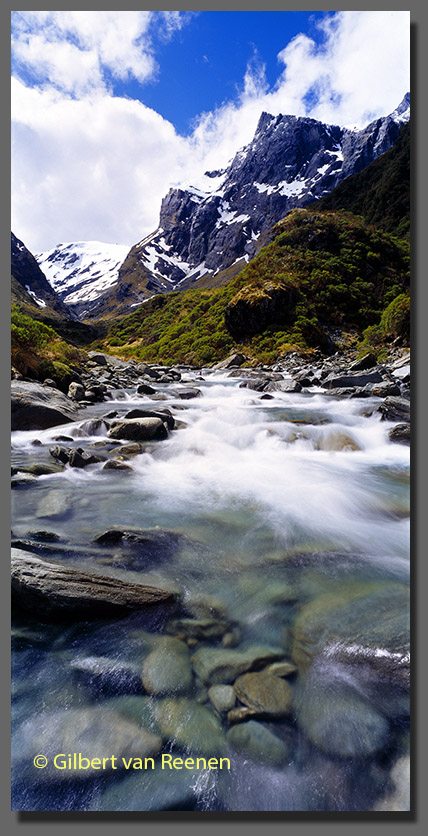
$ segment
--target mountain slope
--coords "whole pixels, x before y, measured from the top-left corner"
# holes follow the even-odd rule
[[[391,149],[380,156],[361,172],[348,178],[340,184],[330,193],[317,202],[317,209],[335,210],[342,209],[364,217],[367,222],[408,240],[410,236],[410,122],[401,127],[397,141]]]
[[[48,281],[59,297],[76,317],[80,319],[103,313],[99,301],[111,287],[117,283],[119,278],[119,268],[128,253],[129,247],[116,244],[106,244],[94,241],[60,244],[49,251],[38,254],[36,258]]]
[[[394,113],[371,123],[360,132],[325,124],[312,119],[263,113],[252,142],[238,152],[226,171],[206,172],[204,188],[171,189],[162,202],[158,229],[133,247],[127,256],[128,268],[136,280],[141,273],[143,283],[147,281],[147,270],[158,284],[160,291],[206,285],[208,275],[212,286],[223,281],[222,271],[250,260],[260,248],[265,233],[294,207],[302,207],[321,198],[346,178],[360,171],[395,143],[401,126],[409,117],[410,98],[408,93]]]
[[[21,240],[11,233],[11,294],[12,302],[18,304],[24,314],[53,328],[62,336],[77,344],[84,344],[96,338],[98,331],[74,319],[73,315],[57,295],[47,280],[34,257]]]
[[[331,333],[336,329],[360,333],[369,325],[377,323],[384,308],[409,286],[409,245],[366,225],[362,219],[342,212],[319,212],[315,210],[294,209],[273,231],[274,241],[260,251],[247,267],[225,287],[209,290],[193,290],[159,295],[149,300],[135,312],[112,326],[102,345],[110,351],[148,361],[207,363],[222,359],[232,349],[242,350],[249,356],[267,363],[273,361],[282,353],[293,348],[307,349],[317,347],[329,352],[332,346]]]

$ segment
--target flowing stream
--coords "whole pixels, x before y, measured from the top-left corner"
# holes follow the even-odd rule
[[[78,422],[42,431],[15,432],[12,436],[12,464],[21,467],[53,461],[48,449],[60,434],[72,438],[71,445],[102,450],[110,442],[101,428],[94,437],[83,436],[79,426],[90,418],[117,409],[169,407],[180,426],[165,440],[145,445],[145,452],[130,459],[133,472],[104,470],[101,463],[83,469],[67,468],[41,476],[13,490],[13,538],[32,539],[35,531],[46,530],[59,536],[47,557],[96,568],[112,575],[180,591],[186,604],[210,595],[238,628],[241,645],[283,646],[290,656],[293,624],[300,607],[329,594],[335,596],[367,586],[409,585],[409,449],[388,439],[389,422],[381,421],[378,413],[369,414],[380,399],[340,399],[326,395],[321,389],[305,393],[272,393],[270,400],[239,385],[240,379],[206,371],[204,382],[196,380],[203,396],[184,402],[168,396],[168,386],[159,387],[169,398],[159,403],[130,391],[117,393],[117,399],[88,407]],[[280,766],[236,750],[230,772],[148,771],[137,776],[122,773],[64,780],[42,780],[31,767],[23,766],[32,735],[36,736],[39,714],[60,718],[64,712],[89,706],[105,707],[123,696],[90,687],[76,673],[72,660],[99,657],[141,666],[153,635],[164,630],[164,622],[133,616],[121,620],[63,625],[45,622],[41,613],[38,622],[18,617],[14,626],[13,670],[15,750],[18,765],[14,782],[17,809],[124,809],[259,810],[370,810],[390,789],[390,768],[408,749],[408,730],[404,710],[387,711],[379,701],[375,704],[382,718],[388,715],[388,731],[382,745],[355,757],[317,745],[293,719],[260,722],[287,745],[288,756]],[[112,527],[146,529],[157,527],[185,535],[179,548],[161,560],[147,560],[139,565],[117,549],[101,550],[92,542],[95,536]],[[319,700],[330,700],[340,674],[333,664],[320,672]],[[350,688],[371,704],[375,700],[355,669],[346,668],[352,681]],[[299,695],[299,680],[289,679]],[[330,688],[320,687],[327,677]]]

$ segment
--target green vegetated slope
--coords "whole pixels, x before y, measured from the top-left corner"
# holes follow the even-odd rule
[[[343,209],[361,216],[369,223],[408,240],[410,236],[410,122],[402,126],[397,140],[393,147],[375,160],[359,173],[349,177],[340,184],[331,193],[315,203],[317,210],[332,210]]]
[[[409,284],[409,246],[407,242],[366,224],[363,219],[342,211],[322,212],[315,208],[294,210],[273,229],[274,238],[227,286],[210,290],[195,290],[159,295],[147,301],[135,312],[112,326],[106,338],[98,344],[115,353],[148,361],[206,363],[222,359],[231,350],[239,349],[255,360],[269,363],[292,348],[308,350],[318,347],[326,351],[332,350],[331,329],[361,333],[366,327],[377,325],[384,310],[398,295],[407,295]]]
[[[57,332],[51,327],[25,314],[18,305],[12,305],[11,328],[11,357],[12,367],[24,375],[29,375],[42,381],[47,378],[53,379],[60,389],[67,391],[69,383],[74,379],[76,369],[83,360],[87,358],[85,352],[61,339]]]

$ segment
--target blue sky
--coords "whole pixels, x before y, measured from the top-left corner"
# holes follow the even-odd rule
[[[307,115],[329,123],[362,127],[374,118],[392,112],[409,88],[409,13],[373,11],[334,12],[260,11],[163,11],[22,11],[13,13],[12,42],[12,215],[14,232],[35,253],[64,241],[95,240],[132,245],[156,228],[161,200],[171,186],[189,183],[205,188],[204,171],[222,167],[251,139],[262,111]]]
[[[238,11],[207,11],[196,14],[188,25],[179,31],[174,39],[166,42],[159,37],[156,50],[159,64],[158,77],[143,87],[136,83],[115,85],[115,92],[138,98],[170,120],[180,133],[189,134],[196,115],[204,111],[211,111],[237,96],[249,62],[264,63],[267,83],[273,87],[280,71],[277,55],[292,38],[302,32],[310,33],[319,43],[323,36],[314,24],[327,13],[270,11],[251,11],[243,13]]]

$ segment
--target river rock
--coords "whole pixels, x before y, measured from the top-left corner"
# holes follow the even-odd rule
[[[121,439],[131,441],[160,440],[166,438],[168,434],[166,423],[159,418],[153,417],[147,417],[143,418],[136,418],[124,420],[115,423],[108,432],[108,438]]]
[[[125,420],[136,418],[158,418],[166,424],[170,430],[174,429],[175,424],[173,415],[167,408],[158,411],[150,410],[146,410],[138,408],[135,408],[126,413],[124,417]]]
[[[236,701],[236,695],[232,686],[228,685],[212,685],[208,691],[208,698],[219,713],[227,712],[234,708]]]
[[[294,623],[292,657],[301,672],[305,671],[320,653],[331,659],[344,660],[349,665],[370,665],[373,677],[378,675],[401,687],[407,688],[409,683],[409,657],[410,651],[409,628],[409,590],[406,585],[395,583],[368,583],[359,585],[343,585],[334,592],[324,594],[302,607]]]
[[[295,707],[299,727],[312,743],[330,755],[346,758],[367,757],[384,748],[388,740],[389,726],[387,719],[359,693],[358,687],[352,687],[352,683],[340,676],[334,666],[330,667],[319,662],[314,665],[309,674],[301,678],[296,690]]]
[[[286,716],[291,713],[292,705],[292,690],[288,683],[279,677],[264,672],[243,674],[234,683],[234,691],[241,702],[259,715],[266,715],[273,718]]]
[[[373,385],[371,389],[371,394],[376,397],[385,398],[388,396],[400,396],[400,387],[398,384],[391,381],[385,381],[385,382]]]
[[[137,386],[137,394],[145,394],[150,395],[155,393],[156,389],[146,383],[142,383]]]
[[[101,546],[120,546],[127,557],[129,568],[133,565],[137,569],[143,565],[145,568],[150,564],[156,565],[172,558],[187,540],[183,534],[158,528],[148,529],[115,529],[110,529],[95,537],[93,542]]]
[[[192,638],[198,640],[212,640],[221,639],[230,629],[230,623],[223,621],[219,621],[211,619],[189,619],[185,618],[172,621],[167,627],[167,632],[171,633],[175,635],[179,634],[183,635],[186,639]]]
[[[296,392],[300,392],[302,389],[302,384],[296,380],[275,380],[267,384],[265,388],[266,392],[276,391],[288,393]]]
[[[124,694],[138,694],[143,692],[138,666],[115,659],[103,656],[89,656],[78,658],[71,661],[70,665],[77,679],[91,694],[95,698],[101,695]]]
[[[108,364],[107,357],[102,353],[94,351],[93,351],[88,352],[88,353],[91,359],[91,361],[97,365],[102,366],[107,366]]]
[[[106,436],[109,428],[109,424],[105,420],[97,418],[93,418],[83,422],[80,426],[80,429],[89,436]]]
[[[45,560],[22,550],[12,549],[11,569],[12,573],[12,594],[14,603],[26,611],[47,616],[93,619],[108,617],[121,617],[128,612],[137,610],[142,611],[157,605],[169,608],[177,603],[177,595],[170,591],[81,570],[76,567]]]
[[[184,387],[181,389],[177,389],[175,394],[181,399],[187,400],[202,396],[201,390],[195,387]]]
[[[34,517],[44,519],[64,518],[70,514],[72,510],[68,499],[56,490],[50,490],[44,494],[39,503]]]
[[[157,755],[161,748],[161,739],[156,735],[135,725],[115,712],[99,706],[83,708],[40,712],[35,713],[32,718],[21,724],[15,736],[13,751],[13,762],[20,772],[27,767],[32,778],[62,780],[70,780],[71,775],[81,778],[91,778],[113,770],[111,759],[112,754],[117,758],[115,765],[117,769],[125,769],[122,759],[151,757]],[[73,769],[73,758],[71,770],[54,768],[53,758],[58,754],[78,753],[90,759],[96,758],[110,758],[105,764],[105,771],[91,766],[87,769]],[[47,768],[35,770],[33,763],[33,758],[42,753],[48,760]]]
[[[82,384],[76,382],[72,382],[69,386],[67,397],[75,401],[80,401],[84,399],[85,394],[85,390]]]
[[[212,756],[225,754],[227,750],[226,738],[217,717],[206,707],[186,698],[165,698],[158,701],[154,707],[155,717],[161,732],[165,740],[172,741],[181,748],[203,755]]]
[[[263,669],[263,673],[269,674],[280,677],[284,677],[292,675],[296,673],[297,669],[296,665],[291,662],[287,661],[281,661],[279,662],[275,662]]]
[[[115,470],[126,471],[129,473],[133,471],[132,466],[128,464],[121,458],[111,458],[103,465],[103,470]]]
[[[360,371],[372,368],[377,365],[377,360],[376,355],[371,352],[365,353],[365,355],[351,363],[349,366],[349,371],[353,372]]]
[[[402,397],[397,397],[389,396],[378,407],[377,411],[381,413],[382,420],[394,421],[404,423],[410,423],[410,402],[406,399]]]
[[[191,691],[193,679],[188,648],[185,643],[173,637],[165,636],[158,639],[154,648],[144,661],[141,678],[145,689],[148,693],[156,695],[169,694],[184,694]]]
[[[241,650],[205,647],[198,649],[192,656],[193,667],[196,673],[203,682],[213,684],[231,683],[241,674],[251,669],[261,667],[267,663],[282,658],[286,653],[280,648],[264,646],[251,646]]]
[[[59,390],[49,387],[44,387],[43,384],[13,380],[11,384],[11,430],[30,430],[43,429],[71,422],[76,419],[76,414],[78,410],[78,406]]]
[[[324,378],[322,385],[328,389],[330,388],[343,387],[363,387],[369,384],[381,383],[384,379],[378,370],[364,374],[350,374],[337,375],[333,373]]]
[[[390,441],[409,445],[411,441],[411,433],[410,424],[402,423],[403,424],[398,424],[389,430],[388,435]]]
[[[235,367],[240,367],[246,361],[246,357],[241,353],[233,353],[227,357],[227,358],[212,366],[212,370],[218,370],[227,369]]]
[[[244,723],[233,726],[227,733],[227,739],[237,751],[241,752],[252,760],[274,766],[280,766],[286,762],[288,755],[288,748],[285,743],[260,723],[254,720],[250,720]]]

